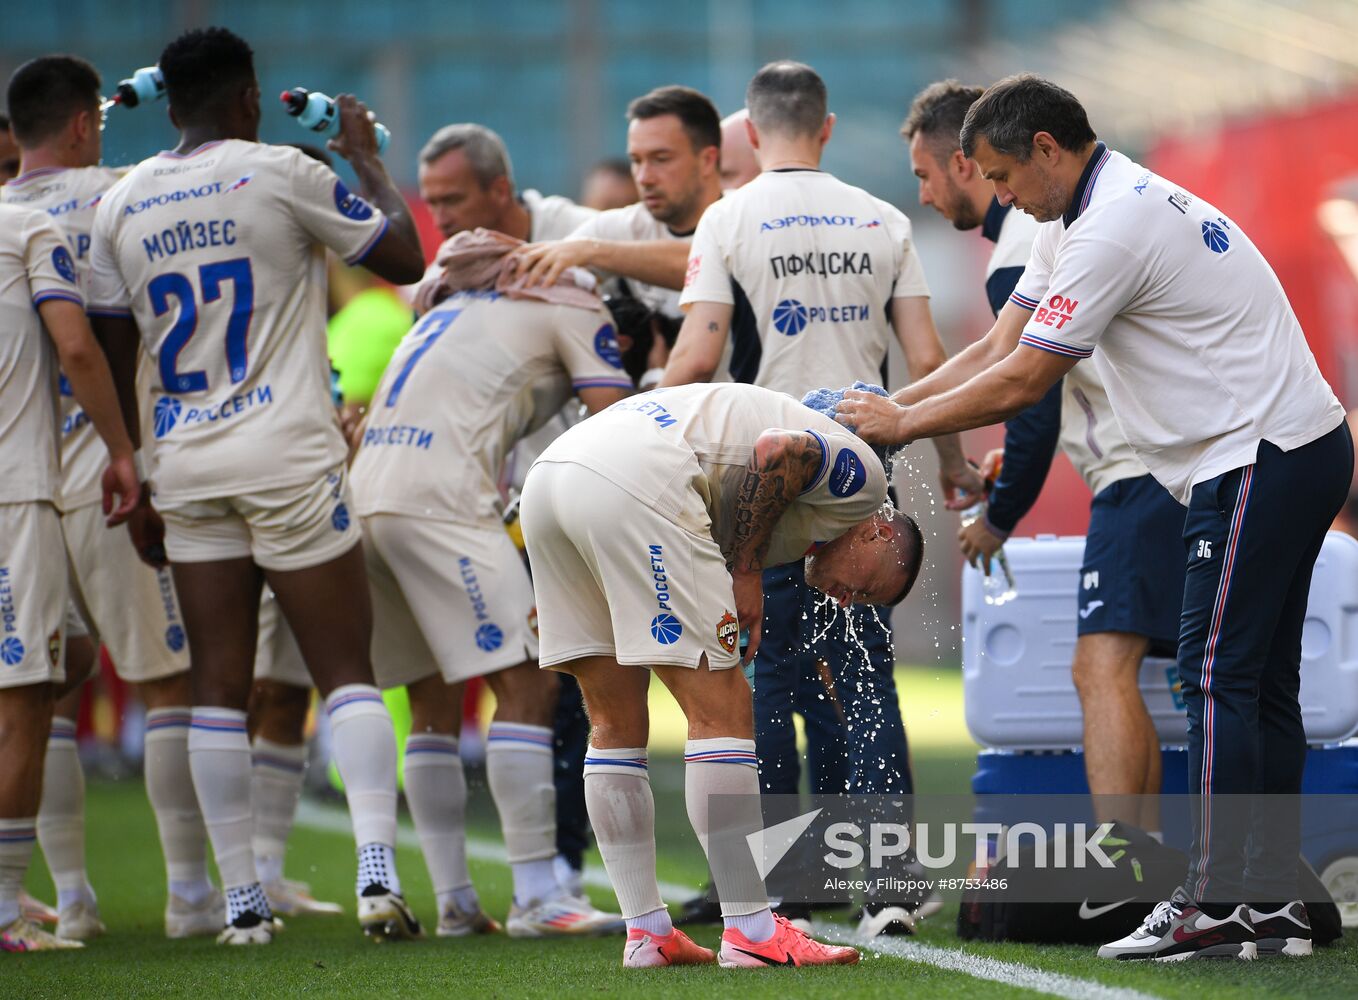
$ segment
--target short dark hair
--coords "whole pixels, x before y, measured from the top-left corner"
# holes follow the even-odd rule
[[[208,109],[230,94],[233,88],[256,80],[251,47],[241,38],[226,28],[210,27],[186,32],[167,45],[160,56],[159,67],[164,79],[169,103],[180,119],[191,118]]]
[[[18,143],[29,148],[57,134],[77,113],[97,108],[101,83],[100,75],[88,61],[71,55],[47,55],[28,61],[15,70],[8,83],[7,100],[11,128]]]
[[[756,128],[791,136],[813,135],[824,125],[828,112],[828,94],[824,81],[810,66],[797,62],[784,60],[767,64],[757,72],[748,85],[746,93],[746,107]]]
[[[897,606],[912,590],[921,571],[924,552],[924,538],[917,522],[909,516],[898,511],[893,511],[890,520],[897,533],[897,553],[901,557],[905,580],[902,588],[893,599],[887,602],[887,606]]]
[[[982,135],[997,153],[1010,156],[1022,163],[1030,159],[1034,134],[1045,131],[1051,134],[1061,148],[1072,151],[1082,150],[1097,139],[1084,108],[1073,94],[1051,82],[1032,74],[1019,74],[1002,79],[986,90],[967,112],[960,134],[961,150],[969,157],[973,156],[977,137]]]
[[[917,135],[947,156],[960,148],[960,131],[968,109],[984,92],[984,88],[965,85],[954,79],[948,79],[930,84],[915,97],[900,131],[908,141]]]
[[[721,142],[720,116],[710,99],[697,90],[685,86],[671,85],[657,88],[629,103],[626,114],[628,121],[647,120],[671,114],[678,118],[695,152],[710,146],[720,148]]]

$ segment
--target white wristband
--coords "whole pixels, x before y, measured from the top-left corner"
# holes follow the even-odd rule
[[[657,387],[664,375],[664,369],[659,367],[649,369],[642,375],[638,385],[642,391]]]

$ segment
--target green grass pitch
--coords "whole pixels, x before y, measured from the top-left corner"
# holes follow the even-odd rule
[[[350,837],[335,830],[344,816],[341,806],[309,807],[292,840],[287,874],[310,881],[318,897],[339,900],[349,910],[345,917],[294,919],[269,948],[225,949],[206,939],[172,942],[162,936],[164,875],[151,814],[139,781],[89,785],[87,837],[90,872],[110,934],[80,952],[0,956],[0,998],[83,997],[283,997],[300,996],[408,998],[621,997],[816,997],[1015,997],[1041,994],[1123,1000],[1155,997],[1206,1000],[1262,997],[1358,997],[1358,937],[1353,932],[1310,960],[1266,960],[1253,963],[1203,962],[1153,966],[1099,961],[1084,947],[960,944],[953,930],[955,906],[926,923],[917,937],[876,950],[865,948],[862,964],[850,968],[750,971],[705,967],[628,972],[620,967],[621,938],[569,941],[513,941],[500,937],[376,945],[361,938],[353,917],[353,861]],[[961,708],[955,680],[907,670],[899,677],[915,740],[912,751],[922,792],[964,789],[975,755],[956,726],[933,723]],[[706,868],[684,814],[682,762],[670,752],[652,756],[662,880],[697,887]],[[402,820],[399,866],[407,896],[432,932],[434,898],[408,821]],[[502,919],[509,906],[510,878],[502,864],[472,861],[472,873],[488,912]],[[483,784],[473,781],[470,826],[473,839],[494,842],[494,812]],[[45,867],[36,859],[28,883],[37,896],[54,896]],[[700,943],[715,947],[720,928],[703,926],[692,933]],[[594,890],[596,904],[612,906],[611,893]],[[672,745],[677,734],[658,732],[656,743]],[[848,933],[847,915],[830,916]],[[671,725],[657,712],[658,729]]]

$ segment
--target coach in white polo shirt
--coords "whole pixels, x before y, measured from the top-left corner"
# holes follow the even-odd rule
[[[964,557],[988,561],[1040,498],[1058,444],[1093,494],[1082,563],[1074,579],[1078,612],[1072,674],[1083,714],[1084,765],[1097,820],[1124,820],[1154,834],[1160,831],[1161,746],[1138,684],[1145,655],[1173,656],[1177,647],[1184,582],[1182,543],[1184,508],[1151,476],[1122,434],[1094,365],[1075,367],[1036,404],[1006,422],[1002,462],[983,516],[963,525],[958,535]],[[974,161],[962,154],[958,138],[967,112],[984,90],[949,80],[933,83],[916,97],[901,132],[909,142],[911,165],[920,182],[920,202],[932,205],[959,230],[975,230],[994,244],[986,270],[985,292],[994,314],[999,315],[1022,276],[1040,225],[1033,217],[999,201]]]
[[[1249,238],[1222,211],[1099,143],[1074,95],[1026,74],[997,82],[970,108],[962,130],[961,146],[995,185],[997,197],[1044,221],[1024,275],[991,332],[932,377],[879,404],[856,393],[840,410],[870,440],[900,442],[996,422],[1028,406],[1080,360],[1092,357],[1126,438],[1153,475],[1189,508],[1184,533],[1188,560],[1178,662],[1188,712],[1191,790],[1200,792],[1187,882],[1134,933],[1099,950],[1103,957],[1170,959],[1203,955],[1310,954],[1310,930],[1298,893],[1299,815],[1290,797],[1299,794],[1306,747],[1298,699],[1301,636],[1312,570],[1328,526],[1344,501],[1353,465],[1353,446],[1339,401],[1321,375],[1277,277]],[[1263,793],[1250,816],[1225,812],[1225,793]]]

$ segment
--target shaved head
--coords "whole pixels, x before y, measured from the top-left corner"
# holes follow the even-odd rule
[[[750,141],[746,124],[749,118],[748,111],[743,108],[721,120],[721,155],[720,170],[722,189],[727,190],[738,189],[759,175],[760,167],[756,153]]]

